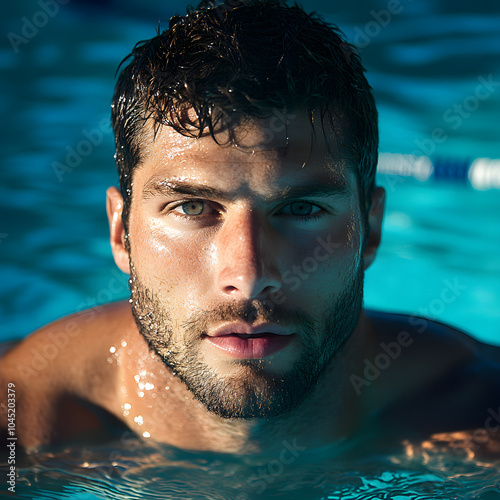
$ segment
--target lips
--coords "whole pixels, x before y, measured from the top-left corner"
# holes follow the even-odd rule
[[[227,355],[236,359],[258,359],[267,357],[285,348],[293,340],[293,333],[276,324],[263,324],[256,327],[253,327],[246,323],[232,323],[218,328],[214,331],[210,333],[204,338],[210,343],[223,351]]]
[[[264,334],[282,335],[283,336],[291,335],[291,332],[276,324],[268,323],[261,324],[257,326],[252,326],[247,323],[241,322],[227,324],[218,328],[213,332],[208,334],[209,337],[218,337],[235,334],[239,334],[249,336],[256,336]]]

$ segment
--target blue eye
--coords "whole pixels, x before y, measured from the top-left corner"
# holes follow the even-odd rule
[[[287,215],[291,216],[295,219],[300,220],[310,220],[319,218],[324,215],[324,210],[320,207],[312,203],[305,201],[300,201],[291,203],[280,209],[277,215]]]
[[[311,203],[305,202],[295,202],[289,205],[290,209],[292,215],[299,216],[306,216],[311,215],[311,213],[314,207]]]
[[[204,200],[191,199],[189,200],[185,200],[170,208],[169,212],[176,217],[189,221],[196,221],[200,223],[206,223],[219,215],[219,212],[208,202]]]
[[[181,208],[184,214],[184,215],[193,216],[200,215],[203,213],[204,209],[204,203],[199,201],[192,201],[186,202],[175,208]]]

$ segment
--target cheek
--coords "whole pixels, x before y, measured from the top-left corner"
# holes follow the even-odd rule
[[[166,230],[164,225],[153,219],[140,222],[136,227],[143,228],[134,235],[131,235],[132,258],[138,275],[145,285],[154,290],[160,295],[167,294],[170,302],[173,297],[181,296],[184,303],[197,295],[202,274],[206,268],[203,257],[205,252],[199,238],[194,235],[184,235],[180,238],[178,233]]]
[[[297,241],[293,258],[293,266],[289,266],[290,271],[295,279],[295,288],[298,284],[297,279],[303,282],[304,287],[312,290],[335,291],[345,286],[345,281],[357,274],[362,262],[362,248],[361,239],[362,229],[355,211],[349,211],[335,219],[335,223],[327,229],[316,234],[314,238]]]
[[[340,256],[344,257],[343,261],[347,265],[349,269],[356,270],[362,265],[362,257],[363,253],[362,249],[363,227],[360,216],[356,212],[352,211],[343,218],[341,234],[339,238],[341,245],[339,248],[340,252]]]

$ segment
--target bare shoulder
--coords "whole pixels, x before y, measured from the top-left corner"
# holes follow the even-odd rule
[[[6,388],[8,383],[15,388],[16,410],[16,425],[21,444],[29,446],[66,439],[76,432],[89,430],[100,425],[99,411],[110,412],[113,407],[117,373],[116,366],[108,361],[110,343],[131,325],[131,316],[127,302],[121,302],[87,310],[64,318],[48,325],[35,332],[19,343],[10,347],[0,360],[0,384]],[[6,404],[4,390],[1,397],[0,427],[5,429],[7,422]]]
[[[486,344],[451,326],[424,318],[404,315],[375,312],[367,312],[374,333],[376,353],[387,353],[388,358],[392,357],[382,382],[382,391],[389,394],[392,387],[397,387],[385,408],[384,417],[392,426],[401,421],[417,432],[427,434],[479,429],[483,427],[492,413],[497,414],[500,410],[500,347]]]
[[[411,350],[415,355],[419,355],[427,351],[426,359],[438,357],[443,362],[455,363],[461,361],[467,360],[471,362],[478,361],[484,362],[489,360],[495,362],[500,362],[500,346],[486,344],[475,339],[463,331],[450,325],[422,317],[403,314],[374,311],[365,311],[376,337],[379,342],[400,340],[402,344],[413,345]]]

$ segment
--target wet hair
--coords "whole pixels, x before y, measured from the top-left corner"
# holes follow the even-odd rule
[[[318,110],[325,140],[341,141],[341,150],[356,175],[362,205],[367,213],[374,184],[378,146],[377,109],[357,49],[348,43],[338,28],[326,22],[316,14],[309,14],[296,4],[290,7],[284,0],[227,0],[222,4],[212,1],[204,0],[195,9],[189,8],[186,16],[172,16],[168,29],[149,40],[138,42],[131,53],[122,63],[112,105],[112,121],[116,144],[116,156],[121,192],[124,200],[123,221],[126,229],[132,191],[133,170],[143,162],[145,152],[146,122],[152,118],[155,134],[160,125],[168,125],[184,136],[197,137],[209,132],[215,141],[220,130],[229,130],[228,144],[234,140],[233,128],[244,120],[269,117],[274,114],[303,109],[309,110],[312,124]],[[334,137],[326,137],[325,119],[334,127]]]

